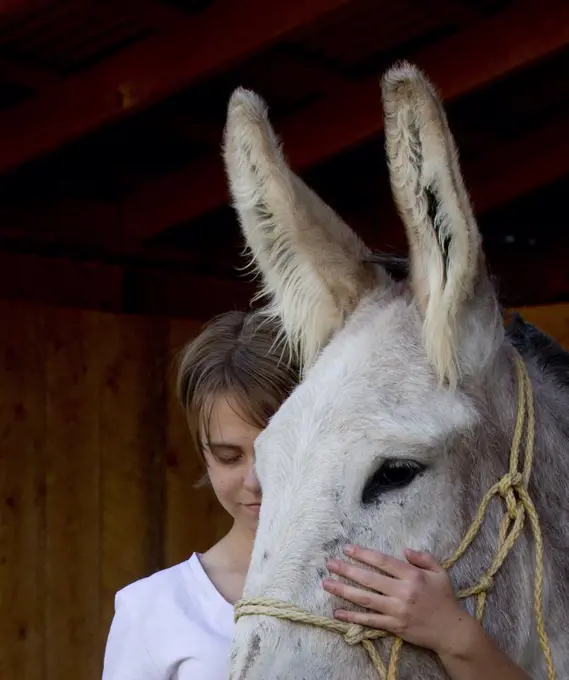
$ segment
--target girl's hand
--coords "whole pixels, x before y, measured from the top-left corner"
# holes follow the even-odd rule
[[[429,649],[440,655],[460,653],[460,648],[469,637],[478,623],[460,605],[455,597],[452,584],[446,570],[436,562],[431,555],[410,550],[405,551],[406,562],[374,551],[348,545],[344,550],[347,556],[384,572],[379,573],[337,560],[329,560],[328,567],[331,572],[363,586],[374,592],[357,588],[334,579],[324,579],[324,590],[373,611],[367,612],[355,612],[341,609],[334,611],[337,619],[391,632],[409,643]]]

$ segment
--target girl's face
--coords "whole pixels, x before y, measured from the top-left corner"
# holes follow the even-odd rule
[[[238,405],[230,396],[218,396],[213,401],[209,426],[209,444],[204,436],[204,451],[209,477],[215,493],[221,504],[240,527],[256,532],[261,500],[261,489],[254,470],[254,443],[261,430],[249,423],[241,417]]]

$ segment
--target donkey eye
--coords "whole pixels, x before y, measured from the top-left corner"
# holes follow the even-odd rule
[[[404,487],[410,484],[420,473],[424,471],[426,466],[415,461],[405,460],[386,460],[381,466],[367,481],[362,493],[362,502],[364,505],[372,503],[382,494],[388,491]]]

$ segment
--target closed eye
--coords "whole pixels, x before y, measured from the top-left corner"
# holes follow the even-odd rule
[[[393,490],[402,488],[408,485],[420,474],[426,469],[425,465],[412,460],[404,459],[392,459],[385,460],[382,464],[367,481],[362,493],[362,503],[366,505],[370,504],[377,500],[379,496]]]
[[[208,448],[215,460],[222,464],[231,465],[240,461],[243,457],[243,450],[238,446],[233,444],[221,443],[209,443]]]

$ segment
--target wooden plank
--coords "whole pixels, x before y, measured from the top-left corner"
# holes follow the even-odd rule
[[[463,166],[463,172],[467,189],[477,215],[488,212],[561,179],[569,173],[569,139],[566,134],[569,124],[569,113],[551,116],[546,123],[529,131],[519,138],[498,144],[472,162]],[[401,239],[405,239],[403,231],[399,229],[400,220],[396,213],[389,186],[385,188],[380,200],[379,221],[382,241],[392,241],[391,234],[398,232]]]
[[[205,320],[230,309],[248,309],[256,288],[254,283],[245,279],[234,281],[197,276],[186,272],[147,266],[138,268],[129,280],[128,296],[119,295],[119,302],[114,309],[132,314],[149,315],[156,317],[175,317]],[[42,302],[84,309],[107,310],[109,306],[101,304],[96,289],[81,295],[82,288],[89,280],[90,272],[101,263],[76,263],[68,270],[64,264],[59,271],[57,262],[43,262],[41,267],[35,267],[36,257],[0,255],[0,299],[9,299]],[[500,277],[500,290],[504,304],[519,304],[531,299],[531,304],[545,304],[569,300],[569,270],[566,265],[569,258],[569,243],[561,237],[551,249],[513,253],[500,247],[487,252],[493,272]],[[407,246],[403,229],[390,214],[390,222],[383,222],[381,230],[367,220],[347,220],[357,225],[358,231],[372,249],[383,250],[387,242],[391,249],[405,250]],[[59,281],[58,291],[52,290],[53,279]],[[11,269],[3,268],[7,261]],[[526,275],[531,269],[532,277]]]
[[[16,83],[32,90],[38,90],[59,84],[61,79],[55,72],[43,67],[34,65],[23,60],[0,58],[0,81]]]
[[[467,167],[465,174],[476,212],[479,213],[489,211],[560,179],[569,173],[569,140],[566,133],[569,128],[569,114],[551,116],[545,124],[533,129],[521,138],[499,145],[496,149],[481,157],[479,161]]]
[[[123,272],[121,267],[114,265],[108,265],[97,262],[75,262],[67,259],[43,258],[32,255],[0,253],[0,298],[38,302],[63,306],[109,310],[120,310],[122,305],[123,281]]]
[[[0,7],[0,20],[4,20],[12,15],[22,14],[33,10],[43,5],[47,4],[47,0],[2,0]]]
[[[127,304],[126,311],[138,314],[158,314],[172,317],[179,316],[189,316],[194,319],[205,320],[213,316],[233,308],[248,309],[254,288],[249,281],[231,281],[209,277],[192,276],[188,271],[147,268],[141,265],[128,271],[129,298]]]
[[[45,680],[68,678],[75,680],[93,680],[100,666],[99,643],[99,561],[100,557],[99,496],[99,372],[98,351],[104,339],[98,335],[98,316],[91,313],[74,311],[47,310],[45,325],[46,341],[43,347],[47,364],[47,400],[45,445],[47,480],[46,487],[46,657]]]
[[[0,678],[27,680],[43,680],[44,638],[44,477],[42,448],[44,439],[44,373],[42,332],[43,316],[36,308],[23,304],[0,302],[0,438]]]
[[[194,489],[194,486],[204,473],[204,469],[198,454],[194,449],[182,409],[176,398],[176,374],[178,356],[188,342],[200,332],[201,325],[191,321],[171,320],[169,338],[170,356],[165,374],[167,382],[167,419],[165,451],[166,464],[165,483],[164,554],[166,567],[187,559],[193,551],[205,551],[230,528],[230,519],[218,502],[211,490],[207,488]]]
[[[130,16],[138,21],[153,27],[159,30],[171,29],[173,25],[187,18],[187,14],[182,10],[166,2],[159,0],[101,0],[108,5],[116,12],[120,10],[127,11]]]
[[[165,399],[161,359],[166,352],[167,320],[101,314],[99,318],[99,334],[104,340],[98,351],[100,363],[101,533],[101,660],[114,609],[114,595],[120,588],[161,568],[163,564],[162,535],[162,472],[164,455]]]
[[[500,13],[472,24],[468,28],[437,43],[410,57],[418,65],[424,69],[445,100],[449,101],[490,84],[569,45],[569,4],[558,0],[543,12],[543,3],[538,0],[524,0],[510,5]],[[325,160],[380,133],[384,127],[377,76],[338,89],[337,93],[290,117],[275,126],[278,134],[283,139],[285,152],[293,167],[300,171]],[[147,239],[174,224],[190,220],[226,203],[228,195],[221,158],[216,155],[205,159],[131,194],[125,205],[125,233],[130,238]]]
[[[28,301],[80,309],[87,309],[159,316],[177,316],[205,319],[231,308],[247,308],[254,289],[249,281],[233,281],[192,274],[192,263],[188,262],[186,270],[179,268],[180,261],[174,270],[169,262],[149,264],[142,263],[128,264],[119,262],[115,264],[97,261],[98,253],[93,253],[91,261],[73,261],[61,258],[39,257],[35,255],[0,253],[0,299]]]
[[[220,0],[213,3],[198,16],[179,21],[174,29],[141,42],[94,67],[87,72],[70,78],[58,86],[41,93],[33,100],[0,114],[0,172],[5,172],[126,116],[141,110],[202,78],[245,58],[354,0],[292,0],[275,4],[268,13],[265,0]]]

